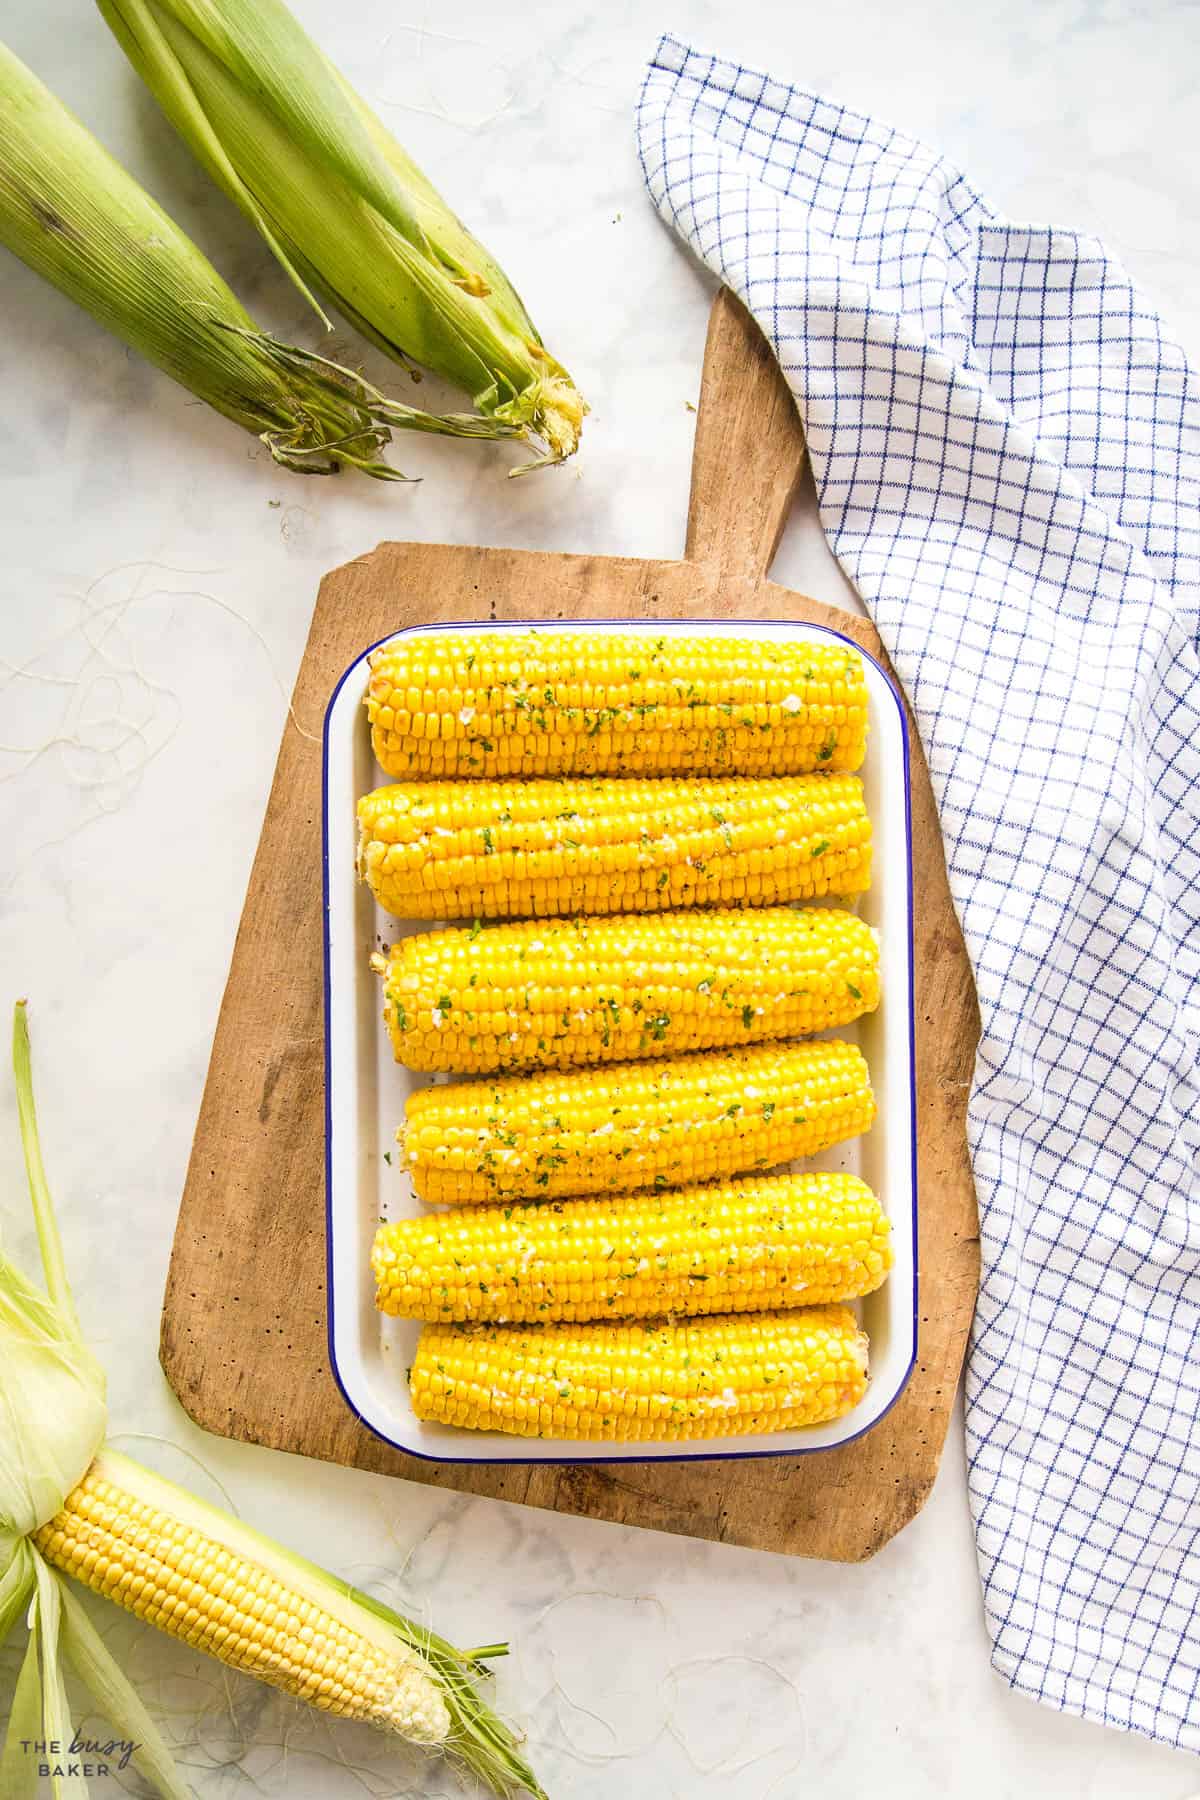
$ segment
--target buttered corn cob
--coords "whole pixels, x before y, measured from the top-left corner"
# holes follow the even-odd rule
[[[715,1051],[613,1067],[441,1084],[413,1091],[398,1138],[418,1198],[431,1203],[465,1204],[520,1198],[549,1198],[690,1184],[746,1170],[771,1168],[820,1151],[868,1129],[875,1113],[866,1060],[857,1048],[842,1041],[818,1041]]]
[[[366,700],[376,758],[392,778],[554,775],[791,774],[814,770],[853,771],[864,761],[868,696],[862,657],[848,645],[834,641],[665,635],[658,637],[558,631],[470,634],[453,632],[404,634],[373,653]]]
[[[307,1592],[281,1552],[261,1538],[257,1555],[210,1535],[197,1501],[109,1451],[104,1451],[58,1512],[32,1539],[45,1559],[98,1594],[185,1643],[325,1711],[391,1730],[419,1743],[441,1744],[450,1732],[450,1717],[439,1687],[421,1658],[324,1576],[319,1597]],[[229,1520],[224,1533],[245,1531]]]
[[[878,954],[874,934],[858,917],[832,908],[775,907],[448,928],[404,937],[371,964],[384,978],[385,1016],[397,1059],[415,1070],[478,1073],[614,1061],[809,1034],[849,1022],[879,1004]]]
[[[682,905],[771,903],[857,895],[870,884],[870,827],[857,775],[811,775],[757,779],[581,779],[480,782],[436,781],[386,786],[359,801],[359,868],[379,903],[394,916],[425,919],[524,917],[665,910]]]
[[[422,1330],[409,1379],[416,1416],[428,1421],[523,1436],[611,1442],[680,1441],[795,1429],[836,1419],[855,1407],[867,1388],[868,1342],[849,1309],[834,1306],[762,1315],[717,1316],[683,1323],[649,1322],[511,1326],[426,1325]]]
[[[891,1265],[890,1224],[867,1184],[848,1174],[813,1172],[753,1177],[654,1193],[456,1209],[383,1224],[371,1250],[378,1308],[388,1315],[431,1321],[553,1322],[761,1311],[855,1299],[878,1288]]]

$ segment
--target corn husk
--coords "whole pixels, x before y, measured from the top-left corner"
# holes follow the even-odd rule
[[[103,1370],[84,1342],[68,1283],[57,1225],[44,1172],[34,1108],[27,1023],[23,1001],[14,1013],[13,1058],[23,1148],[46,1285],[41,1291],[0,1251],[0,1645],[24,1615],[29,1632],[0,1759],[0,1794],[7,1800],[36,1800],[38,1757],[24,1752],[21,1740],[69,1744],[75,1735],[64,1677],[69,1666],[87,1689],[107,1727],[129,1744],[131,1759],[163,1800],[189,1800],[190,1791],[162,1736],[67,1581],[41,1554],[32,1535],[54,1518],[85,1473],[92,1472],[252,1562],[374,1644],[413,1664],[430,1689],[428,1716],[441,1719],[442,1748],[501,1797],[526,1792],[546,1800],[513,1737],[477,1692],[486,1657],[504,1654],[505,1645],[461,1653],[436,1635],[106,1445],[107,1413]],[[70,1775],[51,1779],[56,1800],[86,1800],[86,1780]]]
[[[5,119],[0,149],[0,241],[130,346],[225,416],[260,438],[278,463],[303,473],[330,473],[347,464],[384,479],[404,479],[379,458],[394,425],[480,435],[473,416],[436,420],[390,400],[350,370],[263,333],[202,253],[71,113],[7,48],[0,43],[0,101]]]
[[[303,31],[281,0],[98,0],[100,10],[160,105],[214,179],[258,227],[283,266],[320,312],[316,289],[373,342],[397,358],[426,365],[471,395],[481,420],[499,429],[515,428],[542,447],[538,458],[512,473],[562,460],[577,448],[585,404],[564,368],[547,352],[519,297],[494,259],[466,229],[369,108]]]
[[[164,1800],[188,1800],[189,1791],[155,1725],[61,1577],[46,1564],[30,1536],[54,1515],[100,1452],[107,1425],[104,1373],[84,1341],[71,1295],[43,1165],[33,1103],[28,1032],[22,1002],[14,1014],[13,1059],[21,1134],[46,1286],[41,1292],[0,1249],[0,1644],[23,1615],[30,1634],[14,1692],[0,1764],[0,1793],[8,1800],[33,1800],[39,1789],[36,1757],[23,1752],[21,1740],[69,1743],[74,1737],[65,1685],[67,1661],[83,1679],[111,1729],[140,1746],[132,1759]],[[80,1778],[54,1778],[55,1799],[83,1800],[87,1786]]]

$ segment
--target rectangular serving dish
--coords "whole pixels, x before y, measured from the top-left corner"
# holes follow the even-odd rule
[[[374,761],[364,705],[370,647],[345,672],[327,707],[324,736],[324,814],[328,1332],[332,1370],[348,1404],[370,1431],[407,1454],[438,1461],[515,1463],[693,1459],[800,1454],[846,1444],[875,1424],[898,1398],[915,1362],[917,1315],[915,1100],[913,1032],[911,831],[907,739],[902,705],[883,669],[840,634],[814,625],[773,621],[647,621],[472,623],[410,628],[427,634],[565,630],[661,637],[669,634],[810,640],[837,638],[863,656],[868,683],[869,737],[862,778],[873,829],[873,886],[857,908],[879,934],[884,995],[877,1013],[829,1034],[860,1043],[870,1069],[879,1109],[872,1131],[803,1165],[856,1172],[877,1191],[892,1221],[895,1265],[884,1287],[855,1305],[871,1340],[871,1380],[864,1400],[841,1420],[805,1430],[693,1442],[586,1445],[568,1441],[471,1432],[420,1421],[413,1412],[406,1377],[420,1330],[418,1322],[386,1319],[375,1308],[369,1253],[378,1221],[420,1213],[409,1179],[397,1166],[394,1137],[409,1092],[433,1079],[396,1064],[383,1020],[380,982],[367,966],[370,952],[430,923],[396,921],[379,909],[356,873],[356,801],[386,779]]]

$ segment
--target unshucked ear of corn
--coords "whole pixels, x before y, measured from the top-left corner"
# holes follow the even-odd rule
[[[23,1753],[22,1741],[73,1742],[64,1674],[70,1664],[132,1762],[165,1800],[188,1800],[189,1792],[158,1729],[63,1574],[174,1637],[333,1715],[365,1722],[454,1757],[500,1796],[543,1795],[514,1738],[478,1694],[484,1657],[504,1654],[503,1644],[467,1653],[103,1444],[107,1421],[104,1374],[84,1342],[70,1292],[42,1162],[33,1107],[28,1037],[22,1003],[14,1021],[14,1062],[21,1129],[46,1282],[39,1290],[0,1251],[0,1415],[5,1420],[0,1470],[0,1645],[20,1618],[29,1621],[29,1644],[18,1676],[0,1766],[3,1800],[30,1800],[38,1790],[37,1759]]]
[[[319,312],[316,288],[361,332],[389,354],[427,366],[473,396],[481,435],[527,437],[543,446],[537,460],[512,473],[566,458],[577,446],[585,404],[566,371],[546,350],[520,299],[495,261],[464,227],[424,176],[279,0],[97,0],[102,14],[161,107],[209,173],[261,231],[277,258]],[[442,429],[437,419],[425,414],[410,421],[426,429]]]
[[[10,51],[0,44],[0,98],[3,102],[4,136],[0,151],[0,242],[89,312],[96,320],[226,417],[259,437],[279,464],[303,473],[328,473],[348,464],[380,478],[400,479],[400,473],[378,459],[393,426],[426,418],[387,398],[354,373],[315,354],[265,335],[201,252],[73,115]],[[446,419],[432,428],[478,435],[474,418]]]

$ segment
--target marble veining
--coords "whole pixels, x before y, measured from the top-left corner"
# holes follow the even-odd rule
[[[156,1364],[158,1312],[172,1229],[233,935],[316,585],[322,571],[389,536],[669,557],[681,549],[709,280],[660,226],[641,190],[630,121],[642,64],[662,28],[824,89],[938,141],[1008,213],[1101,232],[1192,343],[1199,334],[1194,9],[1165,0],[1010,0],[1010,4],[861,0],[823,12],[749,0],[732,13],[706,0],[657,7],[529,0],[519,9],[297,0],[297,10],[499,257],[593,405],[582,457],[567,470],[518,484],[504,481],[511,452],[413,437],[394,456],[421,484],[403,488],[292,477],[0,252],[1,360],[8,428],[0,439],[0,508],[7,552],[0,620],[0,948],[8,995],[29,994],[47,1155],[87,1330],[107,1361],[116,1440],[362,1583],[398,1599],[462,1642],[512,1638],[498,1686],[556,1800],[792,1800],[818,1781],[827,1800],[969,1794],[976,1800],[1185,1800],[1197,1778],[1183,1756],[1035,1708],[1011,1695],[988,1669],[956,1424],[934,1494],[922,1515],[869,1566],[837,1569],[463,1498],[209,1439],[186,1422]],[[336,1728],[97,1607],[149,1704],[166,1717],[201,1800],[251,1794],[309,1799],[458,1792],[451,1775],[356,1728]],[[195,236],[267,327],[316,345],[318,331],[253,234],[200,174],[135,82],[96,13],[63,0],[12,6],[3,34]],[[779,580],[845,604],[848,590],[825,550],[808,499],[775,564]],[[6,1241],[32,1265],[11,1092],[0,1101],[0,1158]],[[340,330],[329,348],[402,387],[404,378]],[[0,1657],[0,1711],[17,1665],[12,1648]]]

